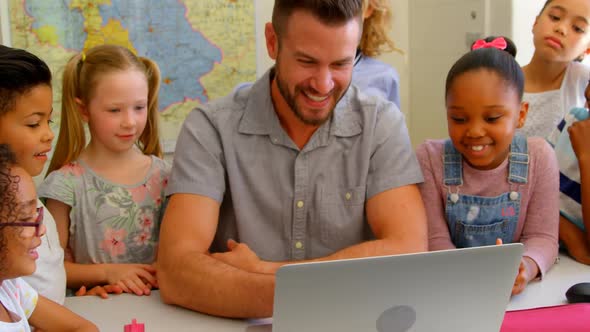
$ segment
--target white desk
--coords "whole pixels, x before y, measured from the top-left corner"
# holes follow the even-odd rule
[[[558,305],[567,303],[565,295],[566,291],[574,284],[582,282],[590,282],[590,266],[585,265],[577,262],[568,256],[560,254],[560,261],[550,269],[543,280],[531,282],[521,294],[513,296],[506,310],[517,310]]]
[[[262,326],[257,322],[251,322],[243,320],[236,320],[213,317],[174,306],[170,306],[162,303],[158,291],[154,291],[152,295],[140,297],[126,294],[111,296],[106,300],[91,296],[85,297],[67,297],[65,304],[70,309],[97,324],[101,331],[123,331],[123,326],[130,323],[133,317],[139,322],[144,323],[146,332],[167,331],[185,331],[254,332],[270,331],[269,326]],[[551,269],[543,281],[535,281],[528,285],[523,293],[512,298],[506,310],[515,310],[557,305],[566,303],[565,292],[572,285],[579,282],[590,282],[590,266],[580,264],[568,257],[560,255],[560,262]]]
[[[139,296],[126,294],[118,295],[110,295],[108,299],[103,299],[94,296],[78,297],[67,297],[65,303],[66,307],[96,324],[100,331],[113,332],[122,332],[125,324],[130,324],[133,318],[137,319],[137,322],[145,324],[145,332],[167,331],[222,332],[261,332],[270,331],[269,327],[252,324],[245,320],[239,320],[220,318],[206,315],[175,306],[165,305],[160,299],[159,291],[153,291],[150,296]]]

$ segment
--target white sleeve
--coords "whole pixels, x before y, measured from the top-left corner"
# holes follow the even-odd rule
[[[38,293],[25,281],[20,278],[14,279],[18,294],[18,300],[28,320],[33,312],[37,304],[38,300]]]

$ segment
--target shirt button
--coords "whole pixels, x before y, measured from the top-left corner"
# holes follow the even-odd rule
[[[301,249],[303,246],[302,242],[298,241],[295,243],[296,250],[297,249]]]
[[[275,137],[272,137],[271,140],[273,143],[277,143],[278,141],[279,140]]]
[[[302,208],[304,206],[304,202],[302,201],[298,201],[297,203],[297,207],[300,208]]]
[[[351,193],[350,194],[349,192],[345,194],[345,196],[346,200],[350,200],[352,196]]]

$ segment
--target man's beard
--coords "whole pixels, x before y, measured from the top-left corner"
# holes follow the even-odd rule
[[[338,102],[344,95],[344,93],[341,94],[330,110],[326,117],[317,119],[318,118],[312,118],[306,117],[296,103],[295,96],[303,93],[299,87],[295,86],[294,94],[290,94],[287,84],[281,80],[280,73],[276,68],[275,70],[275,78],[277,82],[277,86],[280,93],[285,101],[297,118],[307,125],[316,126],[320,126],[330,119]],[[328,98],[332,98],[339,90],[334,90]],[[350,85],[350,82],[349,85],[344,91],[346,91]]]

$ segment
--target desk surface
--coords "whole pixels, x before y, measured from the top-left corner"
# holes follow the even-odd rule
[[[123,326],[130,323],[133,318],[140,322],[145,324],[145,330],[149,332],[162,331],[198,331],[243,332],[262,332],[270,330],[268,326],[258,325],[265,321],[253,321],[226,319],[210,316],[162,303],[158,291],[154,291],[151,296],[140,297],[126,294],[113,296],[106,300],[95,297],[68,297],[65,304],[68,308],[94,322],[101,331],[123,331]],[[560,255],[560,262],[550,270],[542,281],[533,281],[522,294],[513,296],[506,310],[516,310],[557,305],[566,303],[565,292],[571,285],[581,282],[590,282],[590,266],[582,265],[563,255]]]
[[[134,318],[140,323],[145,324],[145,332],[166,331],[192,331],[199,332],[203,331],[236,332],[257,332],[270,331],[268,327],[257,325],[255,321],[251,323],[245,320],[236,320],[210,316],[175,306],[167,305],[161,302],[159,291],[153,291],[150,296],[139,296],[126,294],[110,296],[107,300],[92,296],[82,297],[68,297],[65,303],[66,307],[96,324],[100,331],[116,332],[123,331],[125,324],[130,324]]]
[[[566,291],[574,284],[582,282],[590,282],[590,266],[585,265],[577,262],[568,256],[560,254],[559,262],[553,266],[553,268],[548,271],[543,280],[532,281],[521,294],[513,296],[506,310],[517,310],[558,305],[567,303],[565,295]]]

